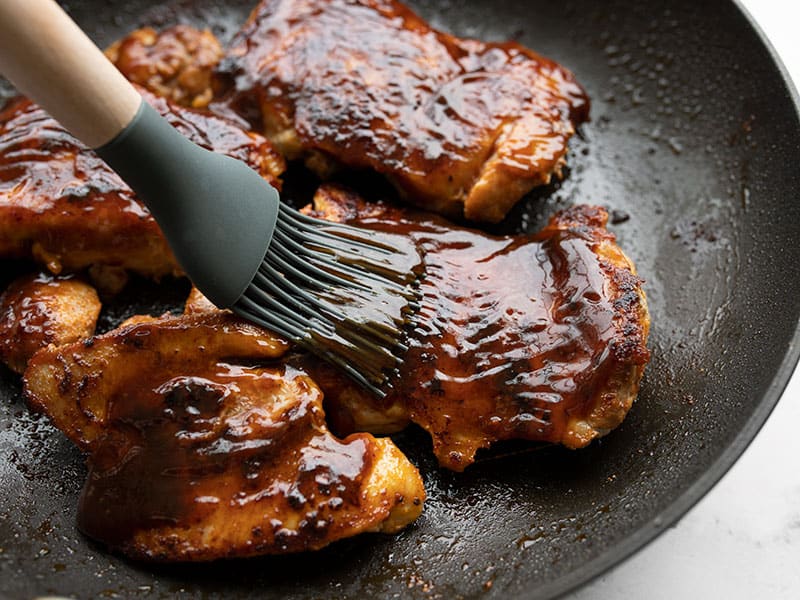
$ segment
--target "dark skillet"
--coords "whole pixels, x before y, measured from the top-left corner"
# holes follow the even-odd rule
[[[198,566],[156,567],[131,563],[105,552],[75,531],[75,508],[85,472],[80,454],[44,420],[27,413],[16,376],[0,371],[0,595],[14,598],[55,593],[79,597],[171,597],[181,591],[206,598],[429,597],[551,597],[583,583],[645,544],[678,518],[720,478],[755,435],[782,392],[800,352],[798,331],[800,243],[800,130],[798,104],[773,56],[737,6],[729,1],[622,2],[505,0],[500,2],[410,2],[434,24],[460,35],[492,39],[515,38],[571,67],[594,100],[592,119],[572,145],[568,178],[561,184],[533,194],[504,226],[506,230],[536,229],[552,211],[576,202],[604,203],[614,211],[613,229],[645,278],[653,319],[652,354],[639,399],[621,428],[582,452],[514,445],[486,454],[462,476],[436,469],[426,436],[412,430],[397,439],[424,474],[430,498],[420,522],[396,537],[361,536],[312,555],[265,558]],[[241,21],[253,2],[228,0],[97,2],[73,0],[67,4],[75,18],[103,45],[135,26],[183,21],[210,24],[225,39]],[[161,292],[143,284],[106,309],[105,327],[134,310],[156,312],[179,303],[184,290],[177,284]],[[25,266],[4,263],[1,285]],[[302,203],[306,191],[299,187],[292,194]]]

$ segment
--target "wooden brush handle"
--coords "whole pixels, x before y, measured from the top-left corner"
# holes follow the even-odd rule
[[[96,148],[110,141],[132,121],[142,101],[141,96],[54,0],[0,0],[0,72],[20,90],[39,104],[86,145]]]

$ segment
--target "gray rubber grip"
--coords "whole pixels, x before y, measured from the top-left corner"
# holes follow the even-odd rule
[[[218,307],[229,307],[235,303],[252,280],[267,252],[278,216],[279,193],[258,174],[240,161],[204,149],[190,142],[143,100],[135,118],[114,140],[95,150],[136,193],[152,213],[165,235],[180,265],[198,288]]]

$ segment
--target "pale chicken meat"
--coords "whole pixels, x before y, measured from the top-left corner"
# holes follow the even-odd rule
[[[644,291],[633,265],[605,227],[608,215],[602,207],[576,206],[554,215],[546,228],[534,235],[494,236],[450,224],[434,216],[386,205],[366,203],[355,194],[337,186],[325,186],[318,191],[312,213],[325,218],[407,235],[416,241],[423,255],[425,272],[420,285],[422,300],[407,340],[409,351],[387,398],[373,398],[327,367],[312,361],[305,367],[325,393],[329,417],[337,430],[397,431],[410,421],[421,425],[433,438],[433,449],[441,465],[460,472],[474,461],[476,452],[501,440],[520,439],[561,444],[579,449],[619,425],[633,404],[649,354],[646,344],[650,323]]]
[[[22,373],[25,369],[28,361],[39,349],[52,345],[57,346],[85,339],[94,334],[101,307],[100,301],[94,288],[80,279],[54,276],[47,274],[37,274],[23,277],[11,283],[0,297],[0,360],[15,372]]]
[[[21,98],[10,103],[0,114],[0,258],[32,258],[45,265],[54,274],[90,269],[106,276],[115,270],[129,271],[153,278],[179,274],[180,270],[156,222],[127,185],[92,151],[84,146],[39,107],[27,99]],[[173,126],[199,145],[243,160],[273,185],[280,186],[279,177],[285,167],[284,161],[265,138],[245,130],[227,119],[175,105],[140,89],[144,96]]]
[[[75,344],[44,349],[32,358],[24,377],[25,391],[31,405],[47,414],[60,429],[88,455],[89,474],[80,503],[78,521],[81,531],[129,557],[158,561],[197,561],[318,549],[334,541],[365,532],[396,532],[412,522],[421,512],[425,494],[419,473],[391,441],[360,433],[337,439],[327,429],[320,390],[309,376],[282,361],[289,346],[284,340],[242,321],[222,310],[198,314],[148,319]]]
[[[569,140],[579,123],[588,118],[589,100],[571,72],[515,42],[487,43],[457,37],[434,29],[405,6],[395,0],[261,0],[235,38],[217,70],[221,88],[229,90],[215,106],[236,111],[258,126],[288,158],[304,157],[309,166],[325,175],[338,165],[359,169],[372,169],[386,175],[410,203],[448,216],[498,222],[525,193],[561,174]]]

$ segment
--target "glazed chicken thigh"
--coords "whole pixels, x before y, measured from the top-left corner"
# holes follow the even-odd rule
[[[0,360],[14,371],[21,373],[25,370],[28,360],[40,349],[49,345],[57,346],[88,338],[94,333],[101,306],[98,296],[94,288],[81,280],[67,276],[58,277],[45,274],[37,274],[23,277],[13,282],[0,296]]]
[[[186,25],[178,25],[159,32],[149,27],[136,30],[110,46],[106,51],[106,55],[129,80],[146,88],[156,95],[166,98],[177,104],[194,108],[205,108],[213,98],[212,71],[223,55],[223,50],[217,38],[208,30],[199,30]]]
[[[88,454],[89,473],[79,507],[78,526],[88,535],[132,557],[160,561],[193,561],[318,549],[338,539],[369,531],[396,532],[420,515],[425,494],[418,471],[390,441],[362,433],[338,440],[327,431],[319,387],[305,374],[281,362],[288,343],[223,311],[147,320],[78,343],[44,349],[31,359],[23,381],[30,404],[47,414],[66,435]]]
[[[155,278],[179,273],[179,268],[155,221],[126,184],[92,151],[84,146],[39,107],[25,98],[19,98],[0,112],[0,258],[34,258],[55,274],[92,267],[97,271],[120,269]],[[264,137],[244,130],[227,119],[175,105],[140,88],[144,96],[173,126],[200,145],[245,161],[274,185],[279,186],[278,178],[285,168],[283,160]]]
[[[329,416],[340,430],[397,431],[413,420],[432,435],[434,451],[441,465],[459,472],[473,462],[476,451],[500,440],[519,439],[557,443],[579,449],[620,424],[634,401],[649,353],[645,345],[650,325],[645,296],[633,266],[605,227],[608,216],[602,207],[576,206],[554,215],[548,226],[535,235],[493,236],[453,225],[432,215],[364,201],[350,191],[331,185],[320,188],[314,202],[315,215],[381,230],[401,232],[415,240],[424,258],[425,274],[420,283],[421,307],[408,334],[408,351],[391,393],[383,400],[369,396],[323,365],[308,369],[326,395]]]
[[[491,43],[463,39],[435,30],[402,4],[393,0],[262,0],[233,41],[218,69],[219,80],[231,89],[221,102],[256,123],[287,158],[305,157],[308,166],[325,174],[338,164],[353,168],[369,168],[386,175],[410,203],[449,216],[496,223],[529,189],[548,182],[564,166],[567,143],[577,125],[588,117],[589,100],[571,72],[515,42]]]

